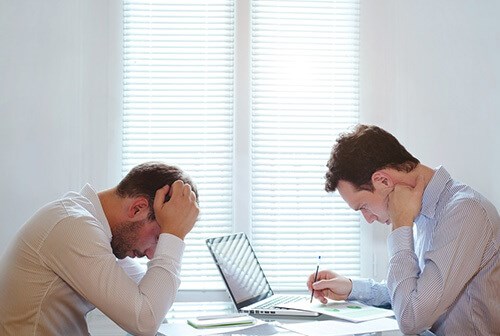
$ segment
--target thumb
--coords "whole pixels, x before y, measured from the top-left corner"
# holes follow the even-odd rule
[[[335,283],[334,284],[335,279],[332,279],[328,280],[321,280],[314,283],[313,284],[312,286],[314,290],[318,290],[329,289],[334,287]]]
[[[165,201],[165,198],[170,188],[170,187],[168,184],[164,186],[156,191],[154,200],[153,207],[156,211],[156,209],[161,209]]]

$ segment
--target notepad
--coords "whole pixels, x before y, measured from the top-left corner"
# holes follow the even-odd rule
[[[187,319],[187,323],[195,328],[201,329],[202,328],[213,328],[229,326],[250,325],[255,323],[255,319],[251,316],[247,315],[240,316],[234,316],[213,318],[209,319],[200,317],[200,318]]]
[[[313,303],[305,302],[285,304],[283,306],[288,308],[308,310],[353,322],[359,322],[394,316],[394,312],[391,310],[370,306],[354,301],[336,301],[330,300],[326,305],[316,300]]]

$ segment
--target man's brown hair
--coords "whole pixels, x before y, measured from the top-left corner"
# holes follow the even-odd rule
[[[393,135],[377,126],[360,124],[355,127],[354,131],[341,134],[333,147],[329,161],[327,163],[328,170],[326,174],[325,191],[330,192],[336,191],[340,179],[351,183],[360,190],[366,190],[373,191],[373,186],[371,179],[374,172],[386,168],[391,168],[400,171],[411,172],[420,162],[405,149]]]
[[[142,196],[148,199],[150,211],[148,216],[150,221],[155,219],[153,206],[154,198],[157,190],[168,184],[170,186],[177,180],[181,180],[185,183],[189,184],[196,195],[197,202],[198,200],[198,193],[195,185],[189,176],[182,170],[179,167],[165,164],[161,162],[146,162],[133,167],[117,186],[117,193],[121,198]],[[167,194],[167,200],[169,198]]]

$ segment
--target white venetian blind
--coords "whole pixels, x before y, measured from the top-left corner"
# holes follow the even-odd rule
[[[124,0],[124,84],[123,141],[123,175],[135,164],[148,160],[161,160],[179,165],[191,175],[198,186],[201,211],[200,219],[186,241],[187,246],[183,261],[181,289],[214,289],[224,287],[205,246],[205,238],[242,231],[249,235],[266,274],[274,290],[305,290],[305,277],[314,270],[318,255],[322,257],[322,268],[333,268],[346,275],[355,276],[360,274],[360,236],[359,217],[335,194],[327,194],[324,190],[325,165],[335,138],[358,120],[358,1],[303,1],[283,0],[271,1],[243,0],[187,1],[158,0],[146,2]],[[249,59],[249,64],[238,64]]]
[[[190,174],[198,187],[201,212],[200,218],[192,232],[186,238],[187,247],[183,258],[182,275],[184,288],[199,288],[201,283],[207,284],[214,283],[221,288],[220,280],[204,242],[207,237],[230,233],[232,229],[233,94],[234,68],[234,1],[175,0],[158,0],[154,1],[124,1],[124,84],[123,139],[123,175],[133,166],[143,161],[159,160],[178,165]]]
[[[324,267],[332,268],[344,275],[357,276],[360,272],[360,238],[359,217],[347,207],[338,195],[327,195],[324,189],[325,165],[337,134],[358,121],[358,65],[359,5],[357,1],[286,1],[253,0],[252,5],[252,183],[252,222],[253,244],[273,287],[284,290],[304,289],[305,278],[314,271],[318,254]]]

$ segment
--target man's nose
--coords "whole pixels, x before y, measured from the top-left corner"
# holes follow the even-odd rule
[[[148,249],[145,252],[146,257],[151,260],[154,256],[155,251],[156,247],[152,247]]]

